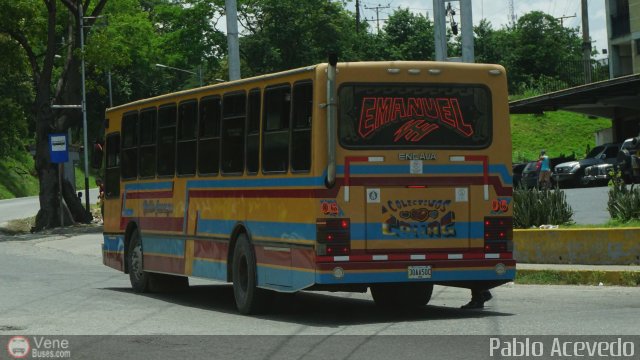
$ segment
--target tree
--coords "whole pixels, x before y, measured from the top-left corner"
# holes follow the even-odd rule
[[[433,60],[435,56],[435,48],[433,23],[422,15],[417,15],[413,13],[408,9],[403,9],[399,8],[390,15],[383,29],[383,36],[388,59],[399,60]]]
[[[0,9],[2,16],[0,32],[7,35],[18,44],[26,56],[30,68],[32,85],[35,95],[32,110],[32,115],[35,121],[36,145],[36,168],[40,185],[40,210],[36,218],[35,230],[65,225],[60,223],[58,180],[58,167],[50,162],[48,151],[48,134],[56,132],[65,132],[78,116],[67,111],[58,111],[52,108],[51,104],[80,104],[79,92],[67,90],[78,86],[79,62],[77,51],[79,47],[80,6],[85,14],[89,14],[94,18],[86,20],[89,26],[93,23],[104,7],[106,0],[98,0],[97,4],[89,11],[89,0],[60,0],[66,12],[58,12],[60,3],[56,0],[45,0],[41,2],[30,0],[14,2],[10,0],[0,0]],[[54,87],[53,80],[54,61],[58,51],[66,49],[66,57],[59,79]],[[65,196],[65,200],[72,210],[78,209],[79,199],[74,196]],[[75,211],[74,218],[81,221],[90,221],[90,214]],[[61,35],[58,31],[61,24],[66,31],[65,44],[60,45]]]
[[[351,13],[345,10],[341,3],[322,0],[299,1],[293,0],[244,1],[239,9],[240,22],[246,33],[240,40],[240,48],[243,65],[243,77],[299,67],[326,61],[328,52],[338,53],[340,61],[349,61],[360,60],[364,52],[357,46],[365,44],[360,40],[366,37],[366,31],[355,32],[355,20]],[[364,22],[360,27],[364,29]]]

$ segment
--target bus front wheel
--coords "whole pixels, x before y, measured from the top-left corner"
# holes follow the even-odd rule
[[[137,229],[132,232],[130,241],[129,250],[127,256],[127,262],[130,280],[132,287],[137,293],[144,293],[150,291],[150,280],[151,274],[143,270],[143,259],[142,244],[138,230]]]
[[[246,235],[240,234],[237,240],[233,256],[232,274],[234,297],[238,311],[243,314],[252,314],[261,312],[265,309],[268,298],[268,290],[262,289],[257,287],[257,269],[255,253]]]
[[[144,271],[143,262],[143,251],[141,239],[137,229],[132,232],[129,249],[127,256],[127,262],[131,284],[134,291],[139,293],[156,292],[181,292],[187,290],[189,286],[189,282],[187,277],[174,275],[153,273]]]
[[[423,283],[414,283],[410,284],[377,284],[371,286],[371,292],[376,305],[382,307],[400,309],[409,307],[412,308],[424,306],[429,302],[433,291],[433,284]]]

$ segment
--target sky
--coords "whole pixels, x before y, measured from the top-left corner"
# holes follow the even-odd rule
[[[515,16],[517,17],[535,10],[547,13],[557,18],[564,16],[574,16],[562,20],[565,27],[581,29],[581,0],[513,0]],[[426,14],[433,20],[433,0],[360,0],[361,14],[371,21],[372,28],[376,28],[376,12],[374,8],[380,6],[389,8],[379,9],[379,18],[384,19],[398,7],[409,8],[412,12]],[[478,24],[482,18],[488,19],[492,24],[494,28],[499,28],[509,23],[509,2],[505,0],[472,0],[472,12],[474,25]],[[602,49],[607,49],[606,15],[604,5],[605,0],[588,0],[589,20],[589,27],[592,44],[601,54],[597,57],[602,57]],[[355,12],[355,0],[351,1],[346,7]],[[458,1],[452,1],[452,8],[459,8]]]

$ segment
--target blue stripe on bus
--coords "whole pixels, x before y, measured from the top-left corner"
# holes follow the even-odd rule
[[[308,240],[316,240],[316,223],[293,223],[262,221],[247,221],[245,224],[253,237],[265,237],[283,239]],[[382,236],[382,225],[378,223],[351,223],[351,240],[365,240],[365,231],[379,238],[371,240],[383,240],[408,239],[405,237]],[[230,234],[238,221],[232,220],[198,219],[197,229],[199,234]],[[483,238],[484,230],[484,226],[483,222],[456,222],[456,236],[452,237],[443,237],[440,239],[445,240],[453,238],[461,239],[468,238]],[[429,238],[429,240],[434,240],[438,238]]]
[[[192,263],[192,276],[207,278],[217,280],[227,280],[227,266],[226,262],[219,262],[196,259],[194,259]]]
[[[164,181],[162,182],[156,182],[134,183],[125,183],[125,190],[128,191],[151,190],[171,190],[173,187],[173,181]]]
[[[308,287],[314,284],[315,275],[315,271],[304,271],[293,269],[283,269],[262,265],[258,265],[258,286],[264,288],[268,288],[285,292],[294,292]]]
[[[277,187],[306,186],[320,186],[324,185],[324,176],[319,177],[308,177],[300,178],[296,177],[276,178],[230,179],[226,180],[222,179],[208,180],[193,180],[187,181],[187,189],[212,188],[225,188],[248,187]]]
[[[419,279],[412,280],[408,279],[407,272],[402,270],[390,272],[355,272],[345,271],[344,277],[340,279],[336,279],[333,274],[325,273],[316,273],[316,283],[321,284],[336,284],[359,283],[363,284],[370,283],[395,282],[407,282],[411,281],[418,282],[460,281],[477,280],[514,280],[516,271],[513,269],[509,269],[502,275],[497,275],[494,269],[478,270],[477,269],[471,270],[460,269],[454,270],[445,270],[433,269],[432,276],[430,279],[417,280]]]
[[[122,235],[103,235],[104,238],[103,243],[103,250],[117,252],[124,252],[124,236]]]
[[[253,236],[307,240],[314,240],[316,232],[316,223],[298,223],[270,222],[260,221],[247,221],[245,224],[248,228]],[[238,221],[232,220],[198,219],[198,234],[230,234]]]
[[[178,256],[183,257],[185,249],[185,241],[182,239],[175,239],[164,237],[158,237],[146,235],[142,235],[142,247],[144,253],[150,253],[168,255]]]
[[[456,222],[455,228],[456,232],[455,236],[444,237],[436,237],[438,236],[429,237],[423,234],[422,236],[410,235],[413,233],[407,232],[398,232],[401,236],[382,235],[382,224],[370,223],[366,224],[367,233],[369,234],[369,241],[384,240],[440,240],[455,239],[478,238],[483,238],[484,234],[484,227],[483,222]],[[366,236],[362,233],[363,227],[361,222],[357,224],[352,224],[352,240],[364,240]],[[427,223],[420,223],[426,226]]]
[[[440,175],[467,174],[466,175],[472,174],[483,175],[483,164],[455,164],[449,165],[425,164],[423,167],[423,174]],[[377,175],[386,174],[410,174],[410,169],[409,165],[369,165],[350,165],[350,173],[353,175],[362,175],[373,174]],[[512,177],[504,164],[496,164],[494,165],[489,165],[488,169],[489,173],[499,173],[506,185],[512,185]],[[344,174],[344,166],[339,165],[336,170],[339,175]]]

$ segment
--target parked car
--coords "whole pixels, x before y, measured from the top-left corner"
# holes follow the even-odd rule
[[[628,183],[640,182],[640,136],[632,138],[626,139],[621,146],[617,159],[617,166],[625,182]]]
[[[610,174],[616,170],[616,165],[608,163],[602,163],[600,164],[592,165],[585,168],[584,175],[581,182],[585,185],[606,185],[611,178]]]
[[[513,187],[516,188],[520,185],[521,179],[522,177],[522,173],[527,164],[528,163],[518,163],[512,165],[513,179]]]
[[[575,186],[586,185],[588,184],[588,179],[585,179],[585,170],[588,166],[603,164],[615,164],[620,147],[620,144],[609,143],[609,144],[600,145],[593,148],[589,153],[585,159],[575,161],[571,161],[558,164],[553,169],[552,179],[560,185],[571,185]]]
[[[522,187],[527,188],[533,188],[537,186],[540,168],[540,163],[537,161],[528,162],[522,172],[522,177],[521,181]]]
[[[540,161],[532,161],[527,163],[522,172],[521,179],[522,186],[526,188],[533,188],[538,186],[538,181],[541,165]],[[574,156],[567,157],[565,156],[559,156],[561,157],[550,158],[550,167],[552,168],[557,164],[572,160],[576,160]],[[555,186],[555,183],[553,179],[551,179],[552,186]]]

